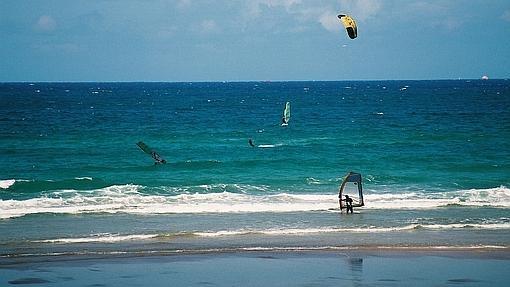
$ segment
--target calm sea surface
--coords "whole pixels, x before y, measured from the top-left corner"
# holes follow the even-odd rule
[[[105,252],[174,251],[206,249],[252,249],[323,248],[349,246],[477,246],[510,247],[510,80],[458,81],[266,82],[226,83],[0,83],[0,256],[16,256],[34,254]],[[338,212],[338,185],[349,170],[363,175],[366,206],[349,215]],[[169,162],[164,165],[154,165],[152,159],[136,146],[142,140]],[[283,107],[289,100],[292,111],[289,127],[280,126]],[[256,147],[247,144],[251,137]]]

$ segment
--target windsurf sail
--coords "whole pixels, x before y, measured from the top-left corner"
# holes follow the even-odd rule
[[[349,172],[345,177],[340,187],[339,192],[339,202],[341,210],[346,208],[345,195],[348,195],[353,201],[352,207],[359,207],[364,206],[363,194],[362,185],[362,179],[361,174],[353,172]]]
[[[158,163],[166,163],[166,159],[165,161],[157,152],[141,141],[137,143],[137,145],[138,147],[147,154],[151,156],[155,161],[156,165]]]
[[[341,14],[337,16],[338,17],[342,23],[348,34],[349,38],[354,39],[357,37],[357,26],[355,21],[354,20],[354,19],[347,15]]]
[[[282,125],[288,125],[288,123],[290,119],[291,112],[290,111],[290,102],[286,102],[286,104],[283,113],[282,121]]]

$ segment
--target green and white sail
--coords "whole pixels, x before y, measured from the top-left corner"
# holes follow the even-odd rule
[[[288,125],[288,124],[290,120],[291,113],[290,106],[290,102],[286,102],[286,104],[283,113],[282,121],[282,125]]]

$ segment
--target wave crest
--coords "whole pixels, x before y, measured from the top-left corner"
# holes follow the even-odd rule
[[[468,229],[493,230],[510,229],[510,222],[505,223],[481,224],[461,224],[457,223],[449,224],[432,224],[428,225],[418,224],[411,224],[402,226],[380,227],[373,226],[351,227],[335,227],[337,226],[314,228],[301,228],[245,229],[229,230],[207,231],[194,231],[159,234],[130,234],[126,235],[105,233],[101,234],[95,234],[84,237],[58,238],[52,239],[36,240],[31,242],[38,243],[73,244],[78,243],[112,243],[124,241],[138,241],[151,240],[164,241],[173,240],[178,237],[221,237],[262,235],[271,236],[305,236],[323,234],[368,233],[382,233],[405,232],[411,232],[417,230],[445,230]]]
[[[12,199],[6,200],[0,200],[0,218],[9,218],[38,213],[122,213],[145,214],[182,213],[224,213],[285,212],[334,211],[338,209],[338,199],[336,194],[297,194],[281,192],[277,193],[264,186],[256,187],[245,185],[236,185],[214,186],[206,185],[188,189],[179,187],[178,190],[172,189],[161,194],[149,194],[144,192],[145,186],[127,184],[129,185],[115,185],[103,188],[91,190],[60,190],[34,198],[19,200]],[[408,193],[369,193],[365,195],[366,206],[362,209],[416,209],[439,208],[453,205],[468,206],[486,206],[500,208],[510,208],[510,189],[503,187],[478,190],[474,189],[439,193],[414,192]],[[191,194],[189,190],[202,190]]]
[[[0,189],[7,189],[13,185],[16,181],[15,179],[9,179],[7,180],[0,180]]]

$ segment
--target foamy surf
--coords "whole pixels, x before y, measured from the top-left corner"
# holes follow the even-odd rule
[[[474,206],[501,207],[506,208],[510,207],[510,190],[502,185],[501,187],[485,189],[475,189],[445,192],[420,192],[398,193],[370,194],[365,195],[367,208],[384,209],[392,208],[395,209],[422,209],[442,207],[450,205],[469,206]]]
[[[271,148],[280,147],[284,145],[282,144],[263,144],[256,146],[259,148]]]
[[[19,253],[14,255],[12,254],[0,255],[0,258],[19,258],[42,257],[89,256],[139,256],[162,255],[176,255],[197,254],[197,252],[201,254],[221,254],[237,252],[285,252],[332,251],[372,251],[376,250],[381,251],[395,252],[404,251],[418,251],[418,252],[435,250],[440,252],[455,251],[496,251],[498,252],[510,249],[510,247],[503,245],[490,245],[479,244],[475,245],[417,245],[413,246],[391,245],[363,246],[351,246],[353,245],[339,246],[332,245],[326,246],[282,246],[266,247],[262,246],[244,247],[201,248],[154,250],[138,250],[118,251],[100,250],[102,251],[87,250],[64,252]]]
[[[87,180],[91,181],[94,179],[91,177],[75,177],[76,180]]]
[[[61,238],[41,240],[36,240],[31,242],[38,243],[58,243],[62,244],[71,243],[95,243],[93,242],[102,243],[114,243],[124,241],[147,240],[158,236],[156,235],[147,235],[143,234],[135,235],[125,235],[103,234],[99,234],[94,236],[77,238]]]
[[[257,230],[234,230],[230,231],[226,230],[221,231],[195,232],[196,235],[206,237],[234,236],[255,234],[270,235],[274,236],[297,235],[323,234],[334,233],[379,233],[397,231],[413,230],[418,225],[407,225],[409,226],[393,227],[377,227],[373,226],[357,228],[343,228],[335,227],[313,228],[300,229],[300,228],[279,229]]]
[[[0,188],[3,189],[7,189],[11,186],[17,181],[13,179],[9,179],[7,180],[0,180]]]
[[[266,187],[232,186],[226,185],[222,187],[200,186],[190,189],[195,190],[199,189],[206,193],[189,193],[189,189],[182,189],[178,195],[176,189],[167,194],[158,194],[154,195],[143,193],[145,187],[137,185],[116,185],[105,188],[81,191],[75,190],[63,190],[51,192],[40,197],[23,200],[0,200],[0,218],[10,218],[39,213],[73,214],[84,213],[121,213],[144,214],[187,213],[249,213],[266,212],[270,213],[293,212],[328,211],[338,210],[338,199],[337,194],[304,194],[278,193],[272,192]],[[417,192],[405,193],[366,193],[365,198],[366,205],[359,210],[382,209],[427,209],[444,207],[453,205],[460,206],[506,208],[510,208],[510,189],[502,186],[497,188],[436,193]],[[207,193],[211,187],[216,191],[231,190],[236,192],[227,191]]]
[[[456,224],[412,224],[401,226],[384,227],[370,226],[346,228],[331,226],[332,227],[309,228],[281,228],[259,229],[217,230],[219,231],[196,231],[156,234],[131,234],[125,235],[104,233],[83,237],[76,237],[36,240],[30,241],[36,243],[74,244],[79,243],[113,243],[125,241],[135,241],[156,240],[162,242],[174,240],[179,237],[189,237],[189,236],[210,238],[223,237],[254,236],[258,235],[275,236],[315,236],[319,235],[357,233],[361,234],[380,233],[388,233],[411,232],[418,230],[459,230],[466,229],[489,230],[506,230],[510,229],[510,223],[478,224]]]
[[[401,232],[417,230],[435,230],[440,229],[444,230],[465,229],[495,230],[510,229],[510,223],[496,223],[494,224],[415,224],[411,224],[403,226],[384,227],[370,226],[350,228],[334,227],[310,228],[294,228],[282,229],[252,230],[248,229],[234,230],[208,231],[204,232],[194,232],[195,235],[206,237],[212,237],[235,236],[255,234],[270,235],[276,236],[295,235],[329,234],[332,233],[380,233]]]

